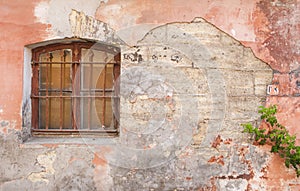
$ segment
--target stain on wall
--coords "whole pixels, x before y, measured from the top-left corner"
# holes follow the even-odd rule
[[[110,0],[104,1],[62,1],[54,0],[44,1],[32,0],[28,1],[0,2],[0,26],[2,30],[0,34],[0,53],[2,60],[0,64],[0,75],[6,77],[0,84],[0,119],[1,145],[0,190],[96,190],[179,190],[298,190],[300,184],[292,169],[285,168],[282,159],[268,152],[269,148],[253,146],[248,140],[247,135],[241,133],[240,123],[250,121],[259,124],[257,106],[261,104],[279,104],[278,119],[293,133],[297,132],[299,113],[299,33],[299,1],[266,1],[219,0],[215,1],[161,1],[157,4],[147,0],[141,1]],[[26,56],[31,56],[23,50],[26,45],[42,41],[73,36],[95,39],[122,46],[123,73],[131,74],[133,81],[125,80],[123,84],[130,87],[132,91],[123,91],[123,123],[129,131],[122,132],[118,140],[100,140],[101,143],[93,144],[80,140],[32,140],[21,144],[20,140],[28,138],[28,130],[21,128],[30,125],[29,97],[22,96],[24,59],[30,64]],[[278,87],[278,94],[265,96],[267,84]],[[147,134],[156,124],[163,124],[156,135]],[[189,97],[184,97],[183,93],[196,97],[196,104],[191,105]],[[157,114],[156,120],[150,120],[149,114]],[[189,121],[185,126],[179,121]],[[178,111],[186,112],[183,116]],[[159,111],[151,110],[158,107]],[[150,70],[145,73],[145,67]]]

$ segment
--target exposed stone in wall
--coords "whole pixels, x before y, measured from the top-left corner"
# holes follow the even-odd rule
[[[170,68],[176,68],[176,70],[185,70],[190,72],[182,73],[188,84],[183,83],[178,86],[175,91],[181,90],[194,96],[206,95],[211,99],[211,103],[205,101],[198,106],[205,105],[201,110],[203,111],[207,106],[211,110],[209,120],[213,119],[215,124],[222,120],[231,122],[235,121],[252,120],[256,120],[258,116],[255,111],[265,96],[267,84],[271,82],[272,75],[272,71],[266,64],[255,58],[251,50],[244,47],[242,45],[203,20],[200,19],[192,23],[185,23],[171,24],[160,27],[150,32],[143,40],[139,42],[139,49],[142,50],[143,46],[150,47],[158,46],[157,50],[154,48],[148,48],[146,56],[140,56],[145,59],[137,65],[139,66],[148,65],[155,67],[155,62],[152,58],[157,58],[164,62],[160,63],[162,68],[167,66]],[[175,65],[179,63],[173,61],[172,58],[176,53],[167,54],[159,47],[167,47],[167,49],[175,49],[178,55],[177,57],[186,57],[182,61],[181,68]],[[169,74],[162,73],[172,86],[175,80],[180,81],[179,76],[166,76]],[[189,93],[185,88],[191,83],[201,89],[196,91],[192,88]],[[225,123],[221,123],[220,127],[216,130],[226,129],[232,131],[231,126],[226,127]],[[128,68],[127,63],[125,58],[124,63],[124,67]],[[159,69],[158,73],[162,72]]]
[[[253,55],[252,51],[200,18],[191,23],[175,23],[162,26],[150,31],[136,46],[122,50],[121,105],[121,133],[118,141],[111,151],[104,156],[111,165],[115,190],[122,190],[129,188],[136,190],[191,190],[202,189],[212,190],[265,189],[264,185],[259,183],[268,159],[268,154],[245,142],[248,138],[242,132],[241,123],[248,122],[259,123],[257,107],[265,102],[267,85],[271,83],[272,71],[267,65]]]
[[[244,146],[232,144],[225,146],[222,144],[223,151],[221,155],[219,151],[212,148],[202,149],[188,148],[179,155],[177,159],[167,162],[160,166],[146,169],[138,169],[116,168],[112,166],[112,175],[113,173],[114,186],[116,190],[122,190],[129,188],[136,190],[215,190],[225,190],[225,187],[230,187],[230,185],[243,183],[247,188],[256,187],[260,190],[264,190],[263,186],[256,183],[252,185],[248,183],[252,180],[259,180],[263,174],[260,171],[265,164],[268,156],[264,153],[259,151],[252,146]],[[208,153],[215,155],[222,156],[223,164],[212,161]]]
[[[122,90],[123,113],[120,122],[124,124],[120,137],[116,142],[119,149],[109,144],[110,140],[100,139],[103,143],[98,146],[76,142],[71,144],[50,140],[51,145],[38,142],[19,144],[20,137],[28,137],[30,122],[29,96],[22,101],[22,74],[24,45],[51,39],[75,36],[93,39],[115,44],[124,44],[115,34],[136,41],[142,33],[165,23],[188,21],[197,16],[202,16],[224,31],[253,48],[257,56],[267,62],[275,71],[272,87],[278,87],[278,96],[267,96],[267,103],[279,104],[278,117],[281,123],[287,126],[292,134],[298,132],[300,114],[299,105],[299,0],[257,1],[228,0],[218,1],[204,1],[192,0],[185,4],[179,1],[162,1],[158,5],[149,0],[142,1],[90,0],[65,1],[55,0],[42,1],[38,0],[0,2],[1,32],[1,42],[0,53],[2,60],[0,67],[0,76],[5,76],[5,80],[1,82],[0,109],[0,190],[162,190],[300,190],[299,179],[295,178],[294,171],[285,167],[283,161],[276,155],[268,154],[270,149],[249,145],[247,135],[241,133],[240,122],[258,121],[257,106],[265,102],[266,85],[270,82],[270,70],[259,60],[255,59],[251,51],[201,19],[197,19],[192,23],[175,23],[162,26],[152,31],[135,47],[122,47],[122,62],[124,66],[122,70],[123,84],[131,88]],[[112,24],[114,30],[104,23]],[[188,101],[192,96],[194,105]],[[92,18],[94,14],[100,21]]]
[[[269,176],[276,180],[274,176],[267,175],[265,169],[270,156],[263,150],[244,142],[248,139],[241,131],[240,122],[258,122],[257,106],[265,103],[266,86],[271,82],[272,72],[266,64],[255,58],[252,52],[202,19],[197,19],[191,23],[175,23],[162,26],[151,31],[134,47],[122,47],[121,102],[121,133],[116,145],[100,146],[98,153],[88,148],[59,144],[18,147],[13,130],[9,136],[1,138],[1,169],[1,190],[42,190],[46,187],[50,190],[155,190],[239,190],[268,190],[262,179]],[[90,38],[114,44],[123,44],[112,29],[104,23],[77,11],[73,10],[70,15],[70,20],[72,35],[84,38]],[[7,133],[7,127],[15,128],[15,122],[3,119],[0,124],[3,132]],[[28,126],[29,122],[25,116],[22,126]],[[25,101],[23,111],[28,111]],[[298,72],[294,72],[295,80]],[[298,185],[290,185],[294,188]]]
[[[20,148],[13,135],[1,139],[5,146],[0,150],[2,163],[1,170],[1,190],[15,190],[26,189],[42,190],[46,187],[50,190],[183,190],[226,190],[239,188],[264,190],[264,186],[259,183],[269,157],[265,152],[247,143],[248,137],[241,132],[240,122],[258,122],[257,106],[264,103],[266,95],[266,87],[271,81],[272,71],[267,65],[255,57],[252,52],[233,39],[199,17],[193,23],[177,23],[161,26],[151,31],[134,47],[122,46],[122,71],[120,79],[121,91],[121,103],[120,136],[114,140],[114,144],[100,146],[90,145],[47,144],[29,145]],[[109,43],[121,43],[110,28],[103,27],[102,23],[73,10],[70,17],[74,33],[81,37],[91,38]],[[99,23],[101,32],[108,30],[106,34],[95,32]],[[100,38],[100,34],[108,35]]]

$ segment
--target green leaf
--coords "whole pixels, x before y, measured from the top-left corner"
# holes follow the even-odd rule
[[[260,145],[264,145],[268,141],[272,143],[271,152],[274,153],[278,153],[281,157],[285,159],[285,166],[289,168],[291,165],[295,170],[298,178],[300,175],[300,171],[298,168],[300,165],[300,146],[295,146],[296,139],[296,135],[290,135],[287,129],[282,125],[278,121],[276,116],[277,110],[277,105],[272,105],[268,107],[260,106],[259,107],[258,113],[261,114],[261,119],[265,120],[270,125],[272,130],[267,132],[265,129],[260,129],[256,127],[249,123],[245,124],[241,124],[244,128],[243,132],[250,133],[254,135],[256,140]]]
[[[273,147],[272,145],[271,152],[276,152],[274,153],[278,152],[278,148],[275,144]]]

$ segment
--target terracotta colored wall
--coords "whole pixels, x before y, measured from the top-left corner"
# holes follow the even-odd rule
[[[23,77],[22,79],[23,65],[24,45],[43,40],[47,37],[47,25],[35,22],[34,9],[38,1],[1,1],[0,4],[0,44],[0,55],[2,59],[0,66],[0,74],[1,78],[0,89],[1,94],[0,97],[0,111],[1,131],[7,132],[7,128],[21,129],[22,86]]]
[[[298,122],[300,118],[300,98],[300,81],[299,77],[300,69],[300,0],[263,1],[243,0],[216,0],[212,1],[186,0],[162,0],[158,1],[146,0],[112,0],[102,1],[92,0],[88,3],[71,1],[50,0],[46,1],[38,0],[18,0],[10,1],[0,0],[0,74],[1,78],[0,87],[0,131],[2,135],[8,135],[11,129],[20,130],[22,121],[22,100],[24,52],[25,45],[50,39],[71,36],[71,31],[64,31],[72,8],[79,10],[104,22],[114,29],[119,36],[128,44],[133,45],[145,35],[150,29],[167,23],[178,22],[190,22],[196,17],[202,17],[233,37],[252,49],[256,56],[267,63],[275,71],[272,84],[280,89],[278,95],[269,95],[266,104],[278,104],[279,108],[278,116],[281,123],[287,127],[292,133],[298,132]],[[299,180],[295,178],[293,172],[289,171],[282,165],[284,161],[273,155],[261,178],[262,182],[253,184],[264,184],[273,188],[281,190],[287,188],[291,190],[299,190]],[[62,5],[58,8],[66,12],[47,12],[49,7],[53,8],[57,4]],[[107,170],[107,166],[104,165],[103,169]],[[265,151],[269,148],[260,148]]]

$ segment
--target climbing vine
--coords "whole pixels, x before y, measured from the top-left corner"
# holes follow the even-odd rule
[[[278,153],[281,157],[285,159],[285,165],[289,168],[291,165],[295,170],[298,178],[300,175],[300,146],[295,146],[296,136],[294,135],[290,135],[285,127],[279,123],[275,115],[277,111],[277,105],[273,105],[269,107],[260,106],[258,113],[261,114],[261,118],[268,126],[268,128],[263,129],[256,127],[249,123],[241,125],[244,127],[244,132],[254,135],[254,141],[261,145],[270,144],[272,145],[271,152]]]

